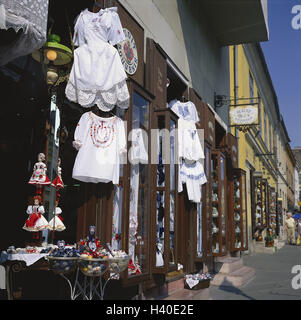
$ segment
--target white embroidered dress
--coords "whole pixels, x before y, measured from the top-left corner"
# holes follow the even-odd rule
[[[74,45],[79,46],[74,52],[74,61],[67,86],[65,91],[67,98],[71,101],[79,103],[81,106],[89,108],[96,104],[102,111],[111,111],[116,105],[124,109],[128,108],[129,104],[129,93],[126,82],[127,77],[118,52],[113,46],[125,40],[124,34],[117,11],[117,6],[112,8],[102,9],[97,13],[91,12],[87,9],[81,12],[76,22],[74,34]]]
[[[126,141],[124,124],[122,120],[115,116],[108,118],[103,118],[98,116],[91,112],[86,112],[81,117],[74,134],[74,139],[73,146],[79,150],[74,165],[72,175],[74,179],[85,182],[97,183],[101,182],[106,183],[112,181],[114,185],[119,183],[120,162],[122,153],[126,152]]]

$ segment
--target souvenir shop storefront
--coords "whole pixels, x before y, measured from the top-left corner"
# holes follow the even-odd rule
[[[18,227],[13,216],[7,226],[1,249],[6,250],[8,246],[11,254],[50,254],[68,253],[71,258],[80,253],[87,259],[126,257],[128,264],[106,287],[105,299],[131,299],[143,293],[146,298],[157,297],[166,283],[181,279],[186,274],[212,272],[215,257],[233,255],[248,249],[245,172],[238,167],[238,142],[209,104],[203,101],[157,42],[144,36],[144,30],[118,1],[98,1],[91,7],[91,1],[70,4],[50,0],[48,16],[48,41],[42,49],[27,57],[27,65],[19,67],[35,78],[22,82],[19,88],[13,83],[6,84],[8,94],[20,89],[20,96],[15,96],[13,101],[22,111],[14,109],[13,116],[18,117],[23,133],[15,133],[11,140],[15,143],[24,142],[14,150],[7,135],[4,142],[6,162],[22,157],[18,165],[18,210]],[[48,280],[47,293],[64,297],[69,288],[63,279],[52,273],[45,262],[35,268]],[[22,297],[26,286],[20,272],[12,272],[9,279],[12,298]],[[28,106],[24,112],[26,88],[32,82],[32,96],[26,97]],[[107,76],[102,79],[93,78],[91,70]],[[103,19],[109,26],[107,35],[101,25]],[[54,293],[49,289],[55,280],[58,284]],[[83,274],[89,272],[89,266],[83,265]],[[81,11],[74,28],[72,23]],[[35,293],[47,286],[46,281]],[[58,240],[65,240],[60,242],[61,247],[55,247]],[[6,81],[9,75],[3,75],[1,80]],[[86,28],[85,24],[90,24],[96,28]],[[191,130],[187,137],[184,129]],[[10,234],[14,235],[15,242],[10,239]],[[74,46],[81,48],[73,53]],[[108,270],[102,277],[108,277]],[[33,275],[32,284],[37,278]],[[43,248],[39,253],[36,248]]]
[[[282,225],[281,204],[278,200],[277,193],[275,189],[269,184],[267,179],[265,179],[260,176],[253,175],[252,184],[253,184],[252,201],[252,226],[253,238],[257,241],[262,242],[267,235],[272,235],[275,239],[279,234],[280,226]]]

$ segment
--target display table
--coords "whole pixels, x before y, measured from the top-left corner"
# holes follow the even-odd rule
[[[35,270],[41,270],[50,271],[48,262],[44,258],[49,254],[38,254],[32,253],[30,254],[8,254],[7,260],[3,264],[4,268],[5,266],[6,285],[8,300],[13,300],[12,287],[13,273],[24,271]]]
[[[17,272],[34,270],[45,271],[51,271],[63,278],[68,283],[70,290],[70,300],[77,300],[75,299],[89,300],[98,299],[103,300],[106,286],[110,280],[119,278],[121,272],[127,269],[129,261],[129,256],[109,258],[92,258],[70,257],[56,257],[52,256],[47,253],[15,253],[13,254],[8,254],[6,260],[3,264],[6,273],[5,278],[8,300],[13,300],[13,274]],[[102,277],[107,274],[104,278]]]
[[[52,257],[50,256],[46,258],[50,261],[50,269],[55,273],[59,275],[66,280],[70,288],[70,295],[71,301],[80,298],[83,300],[89,300],[98,299],[103,300],[104,298],[105,289],[109,281],[115,278],[128,267],[129,257],[125,258],[111,259],[89,258],[91,259],[75,258],[70,258]],[[74,282],[73,284],[70,276],[75,270],[76,273]],[[103,275],[108,272],[110,273],[109,277],[103,282]]]

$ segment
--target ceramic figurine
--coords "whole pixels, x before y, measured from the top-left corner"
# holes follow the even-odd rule
[[[34,185],[36,185],[37,189],[36,193],[39,195],[41,194],[41,189],[43,185],[47,185],[51,184],[51,182],[47,176],[47,168],[45,162],[44,164],[45,159],[45,155],[43,153],[39,153],[38,158],[38,162],[34,164],[33,173],[28,183]]]
[[[54,188],[59,189],[64,188],[64,184],[62,180],[62,168],[60,167],[61,163],[61,159],[59,157],[57,165],[57,176],[53,181],[51,184],[51,186],[56,187]]]
[[[39,232],[39,231],[44,230],[48,228],[48,223],[47,221],[43,215],[45,211],[43,205],[41,205],[41,197],[39,196],[35,196],[34,199],[34,203],[33,205],[29,205],[27,209],[27,212],[29,215],[28,219],[25,222],[23,229],[27,231],[34,232]],[[35,238],[38,238],[38,233],[37,233]]]
[[[57,199],[56,204],[55,213],[53,218],[52,218],[48,224],[48,229],[52,230],[53,231],[64,231],[66,228],[63,222],[63,218],[60,215],[62,212],[61,208],[58,207],[58,201]]]

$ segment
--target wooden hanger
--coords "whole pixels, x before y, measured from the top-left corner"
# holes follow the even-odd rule
[[[183,103],[188,101],[184,95],[182,97],[182,101]]]

